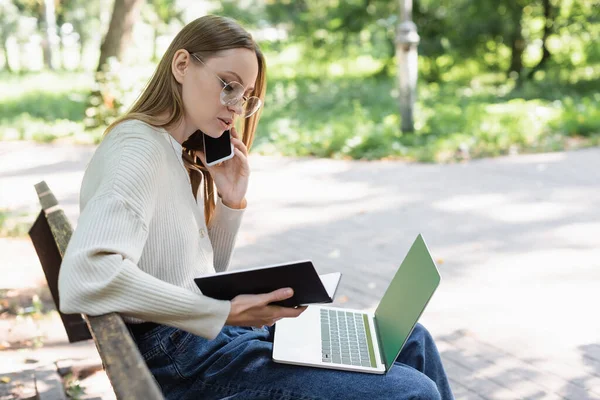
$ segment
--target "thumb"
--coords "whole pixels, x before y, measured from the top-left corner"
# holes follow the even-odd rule
[[[273,302],[284,300],[293,296],[293,290],[290,288],[282,288],[266,294],[264,295],[264,299],[266,304]]]

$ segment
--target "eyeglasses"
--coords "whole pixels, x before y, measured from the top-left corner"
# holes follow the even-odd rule
[[[261,99],[255,96],[248,97],[244,96],[245,89],[243,85],[236,81],[226,82],[222,79],[195,54],[191,54],[195,59],[201,63],[215,75],[223,85],[220,95],[220,100],[222,104],[228,107],[236,107],[241,106],[242,108],[241,116],[247,118],[251,116],[259,110],[262,104]]]

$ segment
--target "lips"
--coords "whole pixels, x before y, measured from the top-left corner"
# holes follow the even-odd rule
[[[229,125],[224,122],[223,120],[219,119],[218,119],[222,128],[222,129],[226,130],[229,129]]]
[[[218,118],[218,119],[226,129],[228,129],[232,123],[233,121],[230,119]]]

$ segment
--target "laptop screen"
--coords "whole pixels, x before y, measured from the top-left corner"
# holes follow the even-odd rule
[[[421,234],[416,239],[391,282],[375,312],[375,319],[381,347],[387,371],[390,369],[429,301],[440,282],[441,278]]]

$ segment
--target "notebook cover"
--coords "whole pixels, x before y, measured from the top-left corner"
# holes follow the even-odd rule
[[[273,304],[289,307],[293,307],[305,304],[322,303],[330,303],[334,300],[329,296],[311,261],[300,261],[291,263],[243,270],[232,271],[195,278],[195,282],[204,295],[221,300],[231,300],[235,297],[242,294],[259,294],[271,292],[280,288],[291,287],[294,291],[293,297]]]

